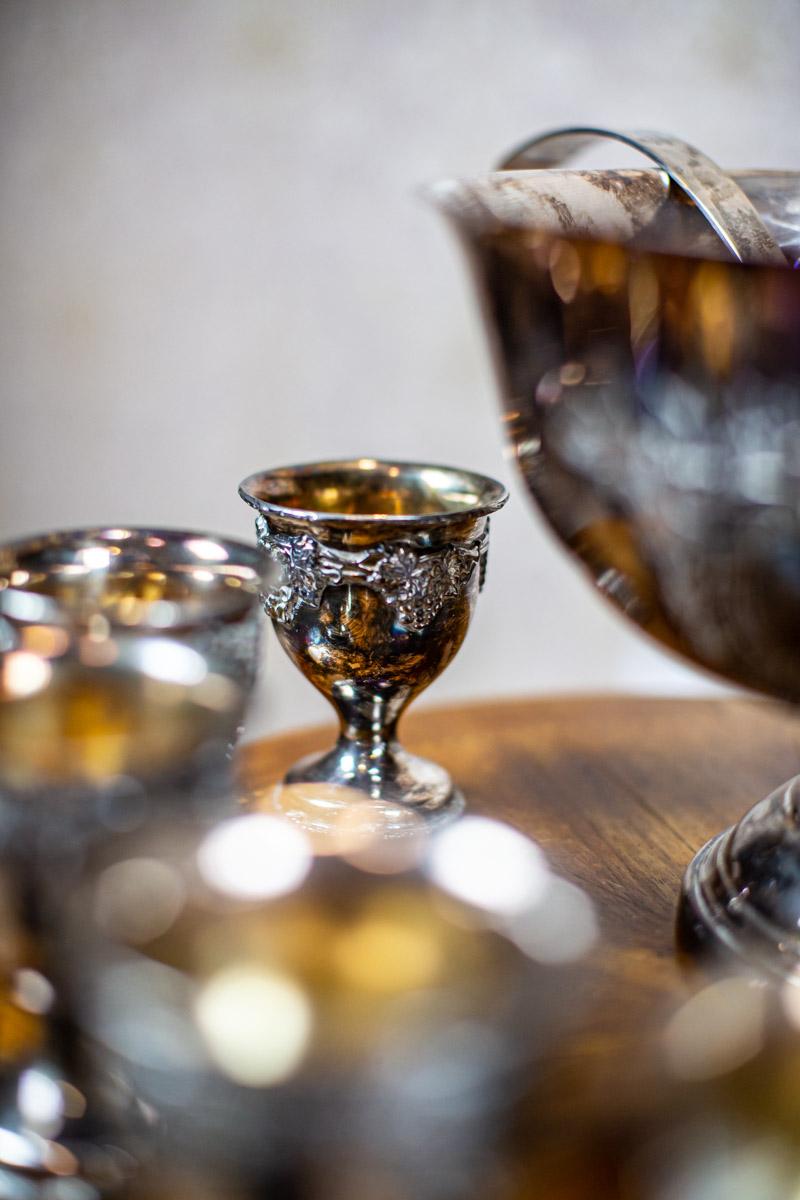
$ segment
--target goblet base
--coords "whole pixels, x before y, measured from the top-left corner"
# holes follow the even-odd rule
[[[397,742],[360,742],[342,736],[332,750],[303,758],[288,771],[283,781],[287,788],[303,785],[306,817],[319,829],[341,827],[342,804],[364,802],[377,814],[376,831],[385,836],[403,836],[418,831],[421,823],[428,827],[453,820],[463,812],[464,801],[446,770],[439,765],[410,753]],[[336,794],[344,799],[338,804],[331,798]],[[315,786],[319,799],[315,804]]]
[[[685,872],[678,911],[676,932],[679,948],[692,957],[714,961],[733,960],[760,974],[800,982],[800,826],[797,803],[800,798],[800,775],[752,808],[739,823],[710,840],[696,855]]]

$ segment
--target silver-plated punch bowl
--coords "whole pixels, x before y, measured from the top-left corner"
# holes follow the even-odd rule
[[[800,702],[800,269],[800,173],[750,172],[727,175],[690,147],[650,134],[622,138],[657,160],[657,169],[583,172],[546,169],[560,163],[563,149],[594,134],[562,131],[519,148],[498,172],[481,179],[437,185],[433,197],[457,226],[476,278],[499,372],[504,425],[522,478],[550,528],[585,568],[598,590],[665,647],[732,682],[793,704]],[[800,976],[800,819],[795,780],[700,852],[687,873],[679,928],[683,945],[729,950],[781,976]]]

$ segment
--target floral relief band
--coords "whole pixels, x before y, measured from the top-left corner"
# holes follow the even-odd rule
[[[434,550],[421,548],[406,540],[379,544],[366,550],[347,551],[325,546],[309,534],[285,534],[272,531],[265,516],[256,517],[256,528],[259,545],[283,570],[280,584],[263,595],[264,609],[268,616],[282,624],[290,624],[302,605],[318,609],[326,587],[351,584],[370,588],[379,593],[395,613],[400,624],[415,632],[423,630],[434,618],[446,600],[461,595],[478,565],[480,589],[484,584],[488,546],[488,519],[485,531],[477,538],[465,543],[451,543]]]

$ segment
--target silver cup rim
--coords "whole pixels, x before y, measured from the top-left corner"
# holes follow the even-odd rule
[[[509,498],[508,490],[502,483],[486,475],[445,464],[363,457],[356,459],[317,461],[265,469],[247,476],[238,487],[239,495],[246,503],[265,516],[278,516],[288,520],[345,526],[377,526],[420,527],[453,523],[489,515],[503,507]],[[388,475],[419,475],[424,472],[435,473],[449,477],[454,486],[459,483],[473,493],[474,500],[459,507],[424,513],[348,513],[299,507],[257,494],[267,483],[274,483],[277,489],[281,482],[320,475],[360,471],[383,471]]]
[[[197,594],[190,600],[172,600],[158,609],[155,603],[131,624],[116,617],[113,608],[103,612],[110,627],[146,634],[204,627],[215,618],[236,618],[257,604],[262,584],[263,558],[256,546],[208,531],[126,525],[103,525],[45,531],[0,544],[0,613],[13,621],[60,625],[81,624],[85,615],[82,611],[12,579],[16,570],[26,571],[25,562],[42,553],[63,554],[62,566],[72,552],[78,564],[81,550],[119,546],[124,561],[124,549],[152,558],[154,568],[167,565],[178,567],[184,571],[202,570],[214,578],[198,582]],[[232,587],[224,585],[223,579],[236,572],[249,586]],[[219,558],[210,561],[197,551],[204,548],[219,547]]]

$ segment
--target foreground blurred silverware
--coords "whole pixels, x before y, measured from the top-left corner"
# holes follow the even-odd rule
[[[253,687],[259,663],[261,623],[257,603],[259,592],[269,585],[263,574],[268,567],[254,546],[205,532],[167,529],[97,527],[44,533],[0,546],[0,617],[21,632],[20,647],[36,649],[37,627],[44,624],[101,636],[104,630],[151,636],[166,635],[215,658],[219,668],[238,680],[245,693]]]
[[[320,783],[356,789],[383,806],[385,832],[404,832],[409,806],[428,820],[451,815],[462,805],[448,774],[437,765],[409,754],[396,740],[397,723],[406,706],[445,669],[462,644],[485,573],[490,516],[508,499],[503,485],[480,475],[448,467],[361,459],[281,468],[254,474],[241,483],[240,496],[257,511],[256,526],[263,553],[282,567],[281,581],[265,595],[265,607],[283,647],[304,674],[332,703],[340,720],[340,737],[333,751],[300,762],[286,775],[286,784]],[[305,815],[312,825],[325,827],[330,807],[329,796]]]
[[[245,813],[203,831],[156,829],[106,847],[71,898],[70,921],[62,941],[85,1029],[103,1050],[107,1067],[148,1109],[166,1162],[200,1172],[214,1196],[372,1199],[385,1194],[409,1200],[448,1200],[486,1195],[501,1121],[523,1087],[536,1054],[580,1001],[580,962],[596,940],[593,906],[579,889],[551,873],[538,847],[509,827],[482,817],[468,817],[419,842],[416,865],[409,867],[405,843],[366,839],[345,858],[314,859],[304,831],[274,815]]]
[[[7,1033],[0,1046],[0,1177],[12,1171],[44,1182],[78,1174],[85,1189],[119,1183],[128,1169],[122,1129],[107,1126],[99,1116],[96,1097],[75,1073],[75,1031],[63,961],[57,960],[59,916],[91,847],[146,823],[166,810],[195,822],[229,802],[210,789],[209,774],[219,784],[218,763],[235,732],[244,707],[243,689],[192,648],[164,637],[76,637],[59,628],[39,624],[37,638],[50,655],[23,649],[0,653],[0,872],[2,876],[3,988]]]
[[[163,807],[194,820],[232,805],[230,752],[241,726],[256,672],[260,622],[258,602],[263,566],[256,548],[198,533],[110,528],[49,533],[0,547],[0,856],[5,876],[17,883],[9,902],[19,932],[12,958],[17,975],[33,973],[47,1005],[35,1009],[36,1036],[11,1045],[0,1056],[0,1166],[47,1180],[79,1172],[83,1186],[112,1185],[125,1160],[113,1150],[115,1132],[97,1124],[94,1097],[82,1095],[78,1113],[53,1108],[58,1088],[74,1098],[80,1091],[72,1071],[74,1026],[62,975],[52,960],[58,913],[91,844],[147,823]],[[48,1088],[52,1112],[43,1122],[30,1093]]]
[[[523,1113],[509,1156],[508,1185],[491,1194],[495,1200],[547,1200],[551,1197],[603,1200],[796,1200],[800,1183],[800,1038],[798,1034],[798,989],[790,984],[773,988],[751,975],[715,976],[694,976],[695,987],[684,987],[678,995],[650,993],[651,1009],[627,1026],[622,1045],[605,1045],[598,1055],[583,1054],[570,1079],[570,1101],[557,1108],[535,1106],[529,1118]],[[601,1078],[591,1076],[601,1062]]]
[[[737,683],[795,703],[800,702],[800,275],[787,268],[800,254],[800,174],[749,172],[727,179],[709,163],[684,154],[676,171],[667,139],[656,140],[672,179],[660,171],[565,172],[516,170],[435,188],[434,196],[457,226],[474,266],[498,363],[506,427],[523,479],[551,527],[588,569],[599,589],[633,620],[669,648]],[[681,930],[686,941],[728,948],[782,975],[800,968],[800,819],[794,782],[758,807],[738,826],[701,851],[687,874]],[[556,131],[516,151],[509,165],[548,160],[591,131]],[[727,241],[749,264],[735,263],[696,207],[685,203],[687,165],[694,197],[716,202],[716,220],[737,228]],[[780,244],[785,265],[779,265],[758,229]],[[742,213],[751,230],[742,239]]]

